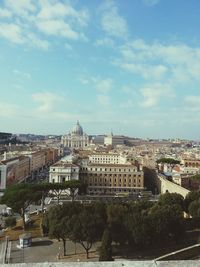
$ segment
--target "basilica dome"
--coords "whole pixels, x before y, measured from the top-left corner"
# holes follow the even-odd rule
[[[79,121],[77,121],[77,123],[73,128],[71,132],[71,134],[75,135],[79,135],[79,136],[83,135],[83,129],[81,125],[80,126]]]

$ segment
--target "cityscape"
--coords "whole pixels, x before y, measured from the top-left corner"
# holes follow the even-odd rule
[[[1,72],[0,99],[0,266],[97,266],[125,266],[199,266],[200,254],[200,106],[200,95],[199,91],[200,73],[199,16],[200,2],[196,0],[129,0],[125,1],[115,0],[1,0],[0,5],[0,68]]]

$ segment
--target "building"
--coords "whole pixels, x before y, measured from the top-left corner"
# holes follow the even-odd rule
[[[46,155],[45,151],[41,151],[43,150],[39,151],[27,152],[24,152],[24,156],[25,155],[30,158],[30,172],[32,173],[37,172],[43,169],[44,166],[45,168],[46,162]]]
[[[79,123],[78,120],[76,125],[75,125],[70,133],[66,135],[63,135],[61,139],[61,142],[63,146],[71,149],[76,149],[83,148],[89,145],[89,136],[83,132],[83,128],[82,127]]]
[[[134,194],[139,193],[144,190],[144,176],[143,171],[138,171],[137,167],[133,165],[129,164],[103,164],[91,163],[86,166],[80,168],[80,180],[88,184],[88,194],[112,194],[121,193]]]
[[[30,161],[29,157],[21,156],[20,157],[12,158],[13,159],[4,160],[0,162],[0,189],[2,190],[6,189],[6,187],[16,183],[19,183],[25,180],[30,174]]]
[[[62,183],[66,181],[73,180],[78,180],[79,178],[79,166],[68,162],[59,161],[51,166],[50,168],[49,175],[49,182],[52,183]]]
[[[105,164],[125,164],[127,160],[126,161],[126,157],[123,156],[118,153],[96,153],[89,156],[89,161],[90,163]]]
[[[104,145],[109,146],[109,145],[114,147],[118,145],[124,145],[125,143],[125,137],[123,136],[117,136],[113,135],[112,131],[110,134],[104,137]]]

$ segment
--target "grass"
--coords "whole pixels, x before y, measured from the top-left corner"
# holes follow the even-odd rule
[[[42,218],[42,215],[40,214],[38,215],[32,215],[31,218],[32,222],[33,220],[33,224],[32,225],[27,227],[26,231],[23,230],[22,223],[22,219],[18,220],[16,226],[7,229],[0,238],[0,240],[4,239],[6,237],[4,236],[9,236],[9,240],[14,241],[19,240],[19,236],[25,232],[27,232],[31,233],[32,237],[33,238],[38,237],[42,237],[41,229],[40,226]]]

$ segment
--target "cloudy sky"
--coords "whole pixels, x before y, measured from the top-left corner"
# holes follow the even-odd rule
[[[0,131],[19,133],[54,134],[62,134],[69,131],[78,119],[88,134],[103,134],[112,131],[116,134],[122,134],[136,137],[165,138],[177,137],[192,139],[199,139],[200,131],[200,0],[70,0],[0,0]]]

